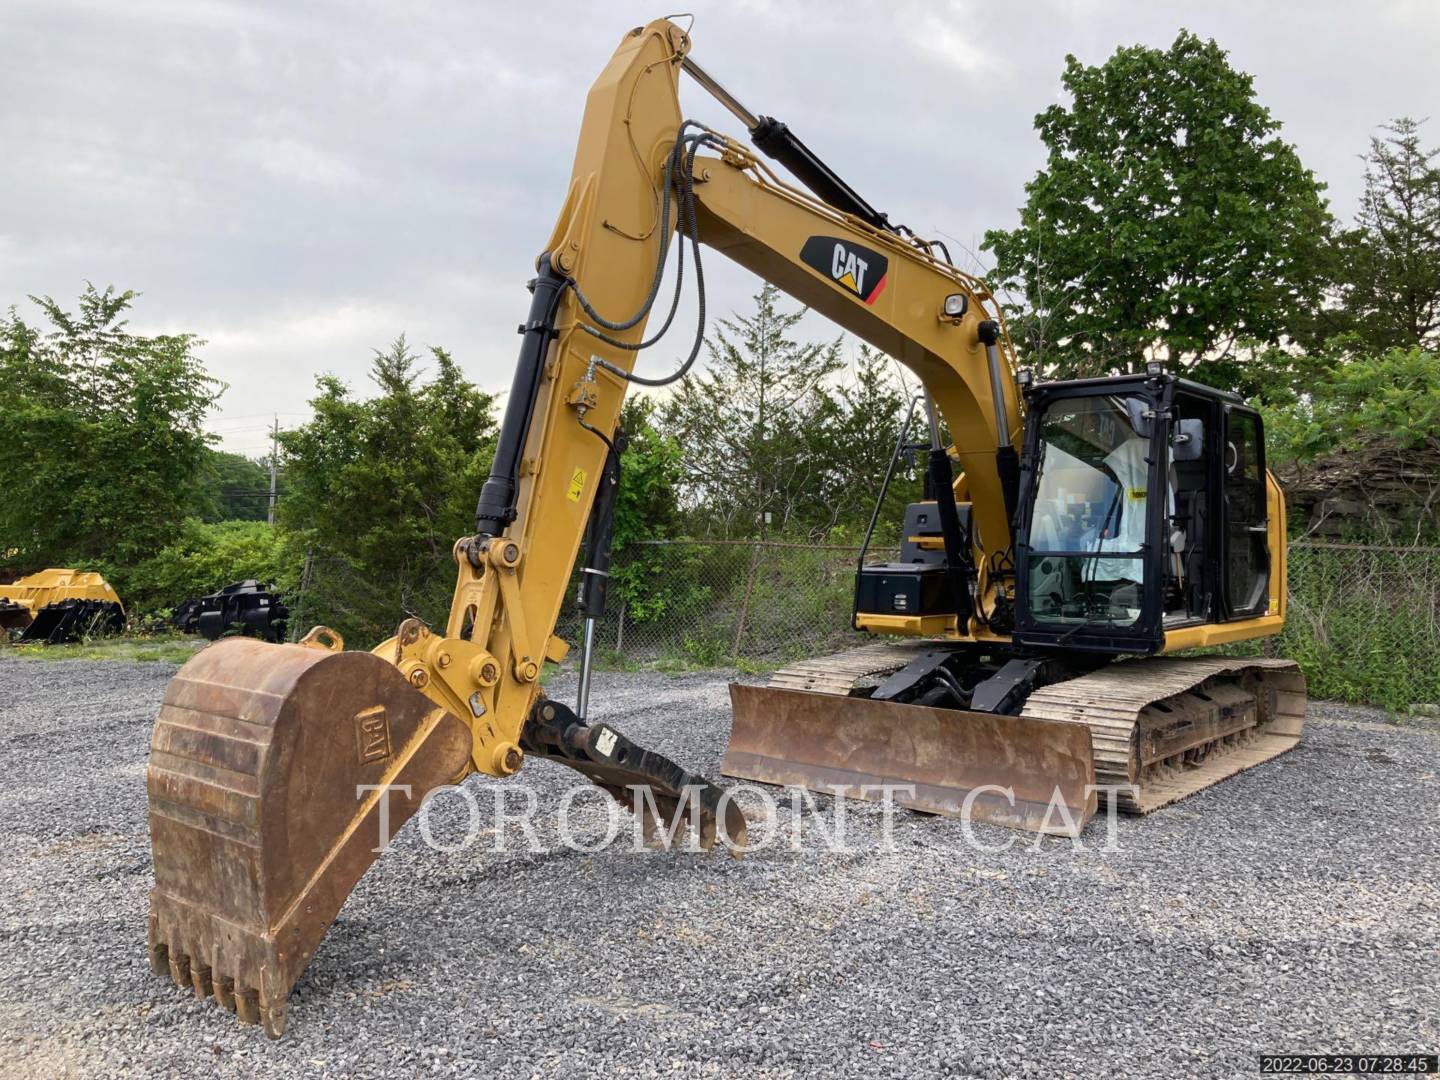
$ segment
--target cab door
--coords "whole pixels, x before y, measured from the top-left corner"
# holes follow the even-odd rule
[[[1222,481],[1224,516],[1223,574],[1225,618],[1232,620],[1264,615],[1267,606],[1270,565],[1263,428],[1259,414],[1238,406],[1226,406],[1222,459]]]

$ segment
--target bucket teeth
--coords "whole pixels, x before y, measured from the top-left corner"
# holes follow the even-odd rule
[[[155,975],[163,977],[169,973],[168,948],[163,944],[152,944],[149,948],[149,958],[151,970]]]
[[[273,1039],[279,1039],[285,1031],[287,1006],[284,1001],[261,1007],[261,1022],[267,1035]]]
[[[190,968],[191,980],[195,991],[196,997],[202,1000],[210,995],[212,990],[212,975],[211,968],[203,965],[197,961],[192,960]]]
[[[242,1023],[251,1024],[258,1024],[260,1020],[260,1013],[258,992],[252,988],[247,987],[242,989],[237,989],[234,996],[237,1017]]]
[[[184,954],[178,954],[172,949],[169,954],[169,973],[176,986],[186,986],[190,984],[190,958]]]
[[[232,1013],[236,1012],[236,999],[234,990],[235,984],[234,979],[227,976],[214,977],[212,988],[213,995],[218,1003]]]

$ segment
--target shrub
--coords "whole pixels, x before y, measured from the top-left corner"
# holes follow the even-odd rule
[[[298,587],[301,568],[285,558],[277,531],[264,522],[232,521],[209,523],[187,518],[176,539],[147,558],[133,563],[108,565],[103,570],[120,595],[131,618],[165,614],[185,600],[214,591],[232,582],[252,578],[267,582],[284,592]]]

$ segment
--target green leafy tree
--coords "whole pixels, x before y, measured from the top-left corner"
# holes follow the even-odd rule
[[[428,351],[432,369],[423,380],[419,359],[401,336],[385,352],[376,351],[370,375],[379,393],[361,401],[335,376],[320,377],[311,422],[279,435],[288,486],[278,505],[278,517],[293,551],[310,555],[312,569],[301,617],[370,639],[386,635],[407,611],[438,624],[446,616],[454,573],[451,551],[455,539],[474,530],[474,502],[490,466],[496,432],[492,397],[465,379],[450,354],[437,347]]]
[[[1440,449],[1440,353],[1416,348],[1396,348],[1377,355],[1348,359],[1336,358],[1309,387],[1307,394],[1286,406],[1266,410],[1267,448],[1272,465],[1308,462],[1337,451],[1350,452],[1366,449],[1381,441],[1400,450],[1413,450],[1427,445]]]
[[[302,562],[286,548],[283,535],[263,521],[241,520],[205,522],[192,518],[183,522],[177,536],[159,550],[139,560],[108,565],[104,573],[115,584],[132,616],[167,614],[187,599],[207,594],[233,582],[254,578],[293,596],[298,585]]]
[[[674,439],[664,434],[655,422],[656,405],[653,400],[635,395],[627,399],[622,408],[619,426],[627,435],[628,447],[622,458],[621,481],[616,503],[612,550],[619,551],[640,540],[671,538],[680,524],[680,485],[684,477],[683,450]]]
[[[235,520],[266,521],[268,517],[268,500],[269,472],[267,459],[255,460],[233,452],[208,450],[200,474],[200,489],[197,497],[196,512],[202,521],[211,522]]]
[[[1278,133],[1281,124],[1255,99],[1252,77],[1232,67],[1220,46],[1183,30],[1168,50],[1126,46],[1100,66],[1088,66],[1068,55],[1062,81],[1071,102],[1052,106],[1036,117],[1036,127],[1049,153],[1046,165],[1029,183],[1018,229],[988,231],[983,246],[995,256],[997,281],[1023,298],[1015,329],[1030,362],[1064,377],[1139,370],[1150,355],[1193,368],[1213,382],[1233,385],[1246,377],[1240,363],[1253,343],[1279,343],[1319,300],[1318,251],[1330,222],[1318,182]]]
[[[1418,348],[1392,349],[1377,355],[1355,355],[1354,340],[1342,340],[1321,357],[1330,361],[1304,393],[1288,404],[1266,408],[1267,458],[1286,484],[1292,531],[1382,543],[1433,543],[1440,534],[1440,353]]]
[[[807,450],[806,427],[816,422],[827,405],[822,383],[842,367],[839,339],[829,344],[797,341],[792,335],[805,310],[783,312],[777,305],[779,290],[767,283],[755,297],[754,313],[722,321],[708,343],[709,369],[684,381],[662,408],[662,429],[684,448],[685,490],[699,526],[731,536],[767,535],[801,518],[818,481],[817,461]]]
[[[1419,122],[1403,117],[1384,127],[1385,137],[1373,137],[1365,161],[1365,185],[1355,226],[1341,236],[1333,251],[1339,306],[1324,312],[1319,325],[1323,333],[1349,332],[1368,351],[1440,346],[1440,165],[1440,148],[1425,150],[1420,143]]]
[[[102,560],[119,565],[145,557],[173,539],[196,498],[201,468],[209,451],[202,420],[224,386],[207,375],[194,350],[202,343],[191,334],[145,336],[129,333],[124,317],[137,293],[87,285],[73,314],[49,297],[31,299],[41,310],[45,325],[31,325],[12,307],[0,320],[0,474],[6,478],[6,493],[0,501],[0,564],[26,569],[71,564],[83,567]]]
[[[621,480],[615,510],[609,604],[624,605],[627,620],[652,621],[674,611],[693,592],[697,584],[687,565],[677,565],[691,555],[683,549],[653,547],[640,542],[674,537],[681,528],[680,489],[684,474],[683,451],[677,442],[663,433],[655,423],[655,403],[649,399],[633,395],[624,402],[619,426],[628,436],[628,448],[622,458]]]

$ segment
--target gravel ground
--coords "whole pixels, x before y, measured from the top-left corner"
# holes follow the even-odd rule
[[[450,855],[427,847],[413,822],[359,885],[292,996],[289,1033],[278,1044],[150,974],[144,956],[149,860],[143,776],[151,722],[171,668],[160,664],[0,661],[0,729],[6,737],[0,829],[10,845],[0,876],[0,931],[7,976],[0,984],[0,1074],[18,1075],[410,1076],[414,1075],[667,1076],[973,1075],[987,1077],[1250,1076],[1258,1051],[1440,1050],[1437,730],[1379,724],[1367,711],[1313,703],[1304,743],[1294,752],[1147,819],[1120,819],[1117,851],[1104,852],[1104,821],[1092,823],[1080,852],[1063,840],[976,851],[957,821],[898,812],[889,846],[878,806],[847,803],[850,853],[777,844],[743,858],[610,850],[526,852],[518,827]],[[728,733],[728,701],[722,676],[600,675],[594,711],[639,741],[713,776]],[[555,810],[572,774],[540,761],[519,777],[539,793],[541,840],[553,839]],[[455,796],[436,817],[436,838],[455,840],[465,815]],[[596,800],[575,804],[582,833],[600,836],[605,817]],[[488,827],[497,784],[469,781]],[[826,813],[779,819],[805,836],[831,820]],[[976,825],[973,836],[992,846],[1020,835]]]

